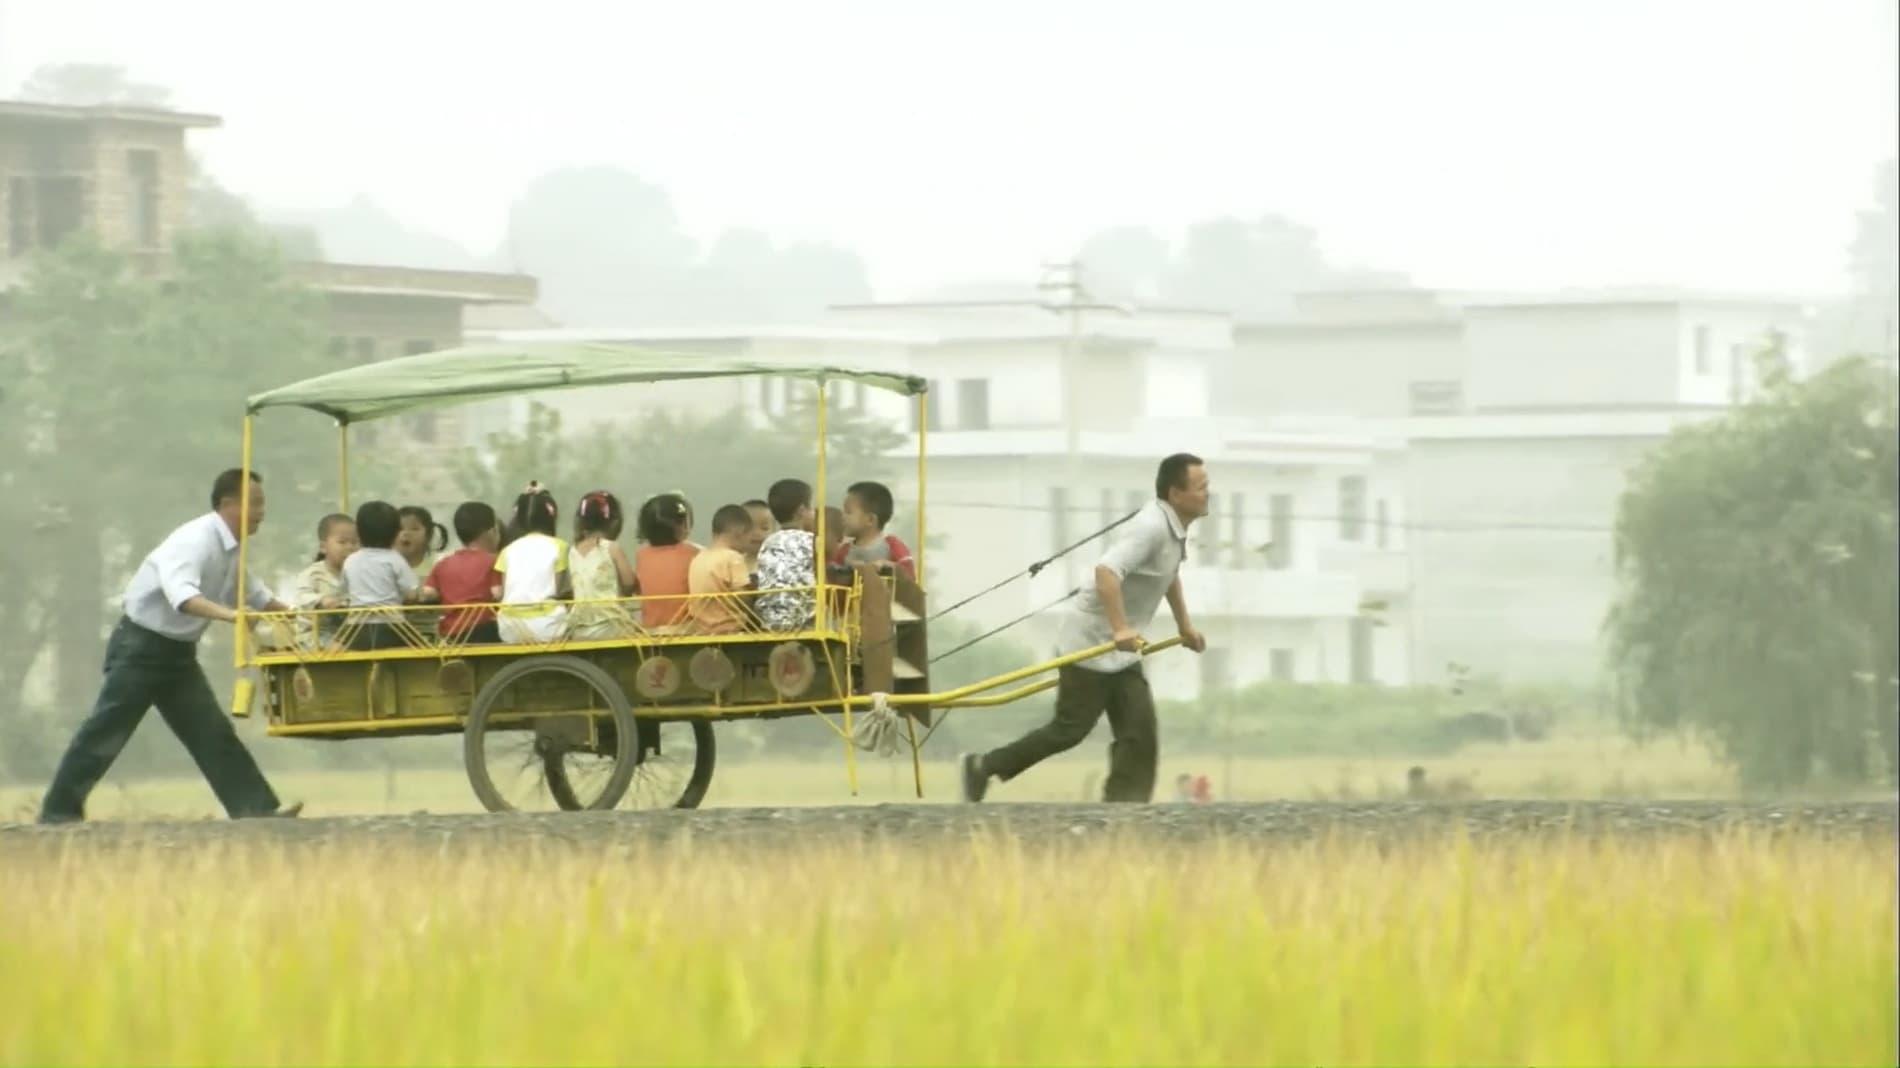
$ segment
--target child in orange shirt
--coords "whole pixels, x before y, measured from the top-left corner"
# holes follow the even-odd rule
[[[744,631],[750,614],[742,598],[729,595],[755,587],[743,551],[753,531],[753,521],[746,507],[726,504],[713,515],[711,545],[693,557],[689,570],[689,588],[694,597],[690,603],[690,617],[696,631],[705,634],[729,634]]]
[[[634,561],[635,591],[641,598],[641,623],[647,628],[669,627],[684,622],[687,617],[687,596],[690,592],[689,570],[700,549],[689,541],[693,525],[693,514],[690,504],[678,493],[666,493],[649,499],[641,508],[637,522],[637,533],[643,544],[636,552]]]

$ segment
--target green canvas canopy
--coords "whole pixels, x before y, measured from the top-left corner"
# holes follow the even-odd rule
[[[253,414],[270,407],[295,406],[317,411],[349,424],[424,408],[529,392],[619,384],[746,376],[772,376],[818,381],[850,381],[908,396],[926,392],[924,379],[899,373],[815,365],[784,364],[661,351],[634,346],[591,342],[535,342],[466,346],[368,364],[312,378],[249,397],[246,409]]]

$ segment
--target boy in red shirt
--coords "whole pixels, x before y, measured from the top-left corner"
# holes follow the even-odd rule
[[[842,509],[842,527],[846,540],[832,553],[830,562],[835,565],[873,564],[881,570],[892,569],[915,581],[914,567],[911,552],[901,540],[883,532],[893,515],[894,506],[891,491],[881,483],[867,481],[853,484],[847,490]]]
[[[470,501],[458,506],[452,521],[463,548],[440,559],[422,588],[436,593],[445,609],[438,628],[444,638],[464,640],[469,643],[496,643],[500,641],[494,609],[489,606],[494,599],[491,588],[496,582],[493,572],[500,541],[500,533],[496,514],[492,507],[482,502]],[[479,605],[484,607],[454,609],[455,605]]]

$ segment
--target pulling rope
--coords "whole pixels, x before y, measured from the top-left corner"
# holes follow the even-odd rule
[[[1130,521],[1141,513],[1142,509],[1136,509],[1083,538],[1062,548],[1048,556],[1033,562],[1022,571],[1011,574],[980,591],[926,617],[925,623],[934,622],[1024,577],[1034,578],[1051,563],[1100,538]],[[1015,619],[932,659],[933,664],[1007,630],[1077,595],[1082,589],[1078,586],[1051,603]],[[895,642],[897,638],[894,633],[890,637],[864,645],[864,649],[880,648]]]
[[[995,636],[1073,598],[1082,592],[1082,587],[1077,586],[1053,601],[973,638],[952,649],[931,658],[930,664],[934,665],[987,639]]]
[[[1031,563],[1024,571],[1012,574],[973,595],[967,597],[929,616],[927,621],[932,622],[989,594],[1023,577],[1035,578],[1048,565],[1130,521],[1140,514],[1143,509],[1137,509],[1046,557]]]

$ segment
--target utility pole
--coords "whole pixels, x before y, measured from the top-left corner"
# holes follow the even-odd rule
[[[1050,312],[1067,316],[1060,369],[1062,415],[1065,445],[1065,461],[1061,484],[1073,493],[1082,485],[1079,441],[1081,396],[1078,382],[1082,365],[1082,320],[1084,311],[1102,311],[1128,315],[1130,310],[1117,304],[1097,303],[1084,284],[1082,262],[1072,259],[1044,263],[1038,290],[1049,295],[1041,307]],[[1073,557],[1065,559],[1064,569],[1072,584],[1075,577]],[[1057,529],[1066,530],[1066,515],[1060,519]]]
[[[1062,390],[1062,410],[1067,458],[1072,473],[1076,465],[1079,442],[1079,404],[1075,384],[1078,368],[1081,331],[1081,314],[1089,297],[1082,281],[1082,264],[1074,259],[1045,264],[1038,290],[1053,296],[1043,306],[1053,313],[1068,315],[1061,364]]]

